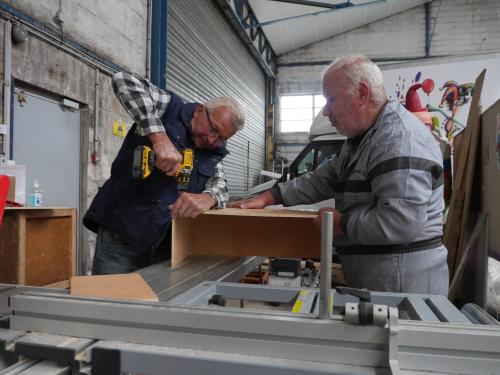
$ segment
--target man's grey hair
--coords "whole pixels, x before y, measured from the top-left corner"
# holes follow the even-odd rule
[[[323,72],[323,77],[329,73],[338,70],[342,70],[347,79],[348,91],[350,95],[356,94],[361,82],[365,82],[369,87],[371,95],[372,101],[377,104],[383,104],[387,99],[383,83],[383,77],[381,71],[378,66],[365,56],[360,54],[356,54],[354,55],[340,57],[334,60]]]
[[[218,107],[225,107],[229,110],[231,114],[233,127],[237,131],[241,130],[244,126],[245,122],[245,112],[242,106],[238,101],[231,97],[222,96],[224,97],[218,97],[211,99],[204,103],[204,105],[209,111],[209,112]]]

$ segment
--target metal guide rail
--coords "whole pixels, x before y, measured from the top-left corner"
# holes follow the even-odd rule
[[[194,374],[233,373],[249,374],[256,371],[265,374],[411,374],[434,372],[446,374],[496,374],[500,368],[500,326],[472,325],[458,310],[439,311],[446,304],[433,296],[426,296],[438,306],[433,319],[426,321],[400,319],[398,309],[390,305],[383,325],[369,325],[348,324],[345,317],[335,313],[322,320],[318,312],[298,312],[246,309],[207,304],[210,293],[205,294],[207,300],[204,305],[179,303],[181,296],[171,302],[126,302],[114,300],[84,298],[55,293],[27,291],[10,297],[10,329],[0,330],[0,343],[3,355],[10,354],[37,361],[23,364],[54,366],[55,373],[92,374],[119,374],[123,372],[134,372],[146,374],[163,374],[167,373]],[[252,298],[259,298],[258,291],[245,285],[220,283],[218,290],[241,298],[240,288]],[[405,299],[423,300],[424,296],[384,296],[379,293],[373,293],[374,304],[377,296],[391,300],[407,312],[412,310],[404,307]],[[421,310],[418,305],[413,307],[421,317],[431,313]],[[204,283],[205,292],[209,286],[217,288],[216,283]],[[193,289],[184,295],[198,295]],[[278,291],[262,291],[269,294],[264,299]],[[334,294],[334,299],[349,298]],[[443,317],[453,323],[442,321]]]
[[[217,301],[223,301],[225,306],[244,306],[260,308],[259,302],[273,306],[284,305],[281,310],[313,316],[319,315],[319,290],[315,288],[296,288],[274,287],[259,285],[206,281],[173,298],[169,302],[173,303],[196,306],[222,305],[214,302],[214,296],[218,296]],[[399,317],[404,319],[434,322],[446,322],[466,324],[471,324],[470,320],[463,315],[446,297],[439,295],[409,294],[399,293],[373,292],[341,287],[331,293],[330,311],[334,313],[345,315],[349,318],[351,308],[346,310],[346,306],[351,306],[355,308],[354,314],[359,314],[357,307],[360,301],[359,297],[349,294],[340,294],[339,291],[344,291],[356,293],[362,292],[366,294],[367,302],[374,306],[394,307],[398,307]],[[383,325],[388,317],[386,312]],[[239,303],[230,303],[234,301]]]

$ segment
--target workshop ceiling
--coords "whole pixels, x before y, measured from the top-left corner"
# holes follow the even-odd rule
[[[261,26],[277,56],[330,37],[343,33],[423,4],[429,0],[371,0],[349,1],[353,6],[336,9],[329,9],[324,7],[304,5],[286,1],[268,0],[248,0],[259,22],[263,23],[272,22]],[[334,4],[345,4],[346,0],[316,0],[315,3]],[[279,21],[280,19],[288,19]]]

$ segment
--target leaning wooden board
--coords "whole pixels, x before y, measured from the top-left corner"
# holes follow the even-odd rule
[[[227,209],[208,211],[194,219],[173,219],[172,236],[172,266],[176,265],[189,255],[261,256],[288,257],[320,257],[320,246],[321,234],[312,221],[318,215],[314,212],[305,211],[259,209]]]
[[[473,185],[473,180],[476,164],[477,148],[479,140],[480,114],[481,114],[480,103],[481,92],[486,72],[484,68],[481,73],[477,78],[474,85],[474,90],[467,121],[467,125],[464,131],[464,135],[460,143],[460,152],[457,156],[456,167],[456,171],[453,183],[453,190],[443,236],[443,242],[448,251],[448,263],[450,274],[450,279],[453,278],[455,268],[461,257],[461,251],[465,243],[465,233],[469,217],[469,208]]]
[[[140,274],[136,273],[130,273],[128,274],[102,275],[86,276],[77,276],[71,278],[70,286],[72,295],[88,297],[110,298],[114,299],[131,300],[151,301],[155,302],[159,301],[158,297]]]

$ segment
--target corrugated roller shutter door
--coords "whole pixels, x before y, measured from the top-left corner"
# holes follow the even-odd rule
[[[244,106],[246,113],[246,123],[245,128],[228,141],[228,148],[231,154],[225,158],[223,163],[231,195],[240,195],[258,182],[259,172],[264,167],[265,147],[265,75],[253,57],[240,40],[219,10],[217,6],[208,0],[198,1],[168,0],[167,88],[182,96],[185,100],[202,102],[217,96],[232,96]]]

